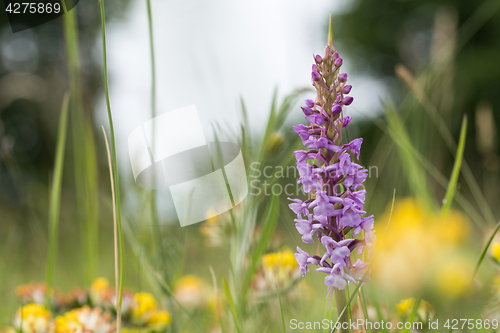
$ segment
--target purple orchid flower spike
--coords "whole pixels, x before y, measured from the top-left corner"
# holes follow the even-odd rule
[[[357,138],[349,142],[343,142],[342,129],[350,125],[351,117],[343,115],[344,109],[353,102],[353,98],[347,95],[351,92],[352,86],[347,84],[348,74],[339,72],[344,61],[330,44],[326,46],[324,56],[315,55],[311,73],[312,84],[316,90],[316,100],[306,100],[302,109],[309,124],[305,125],[300,124],[293,127],[305,146],[304,150],[296,151],[297,166],[300,176],[298,183],[302,185],[304,192],[310,194],[310,198],[305,201],[289,198],[292,202],[289,206],[297,214],[296,227],[304,243],[314,243],[316,238],[321,245],[318,255],[311,256],[298,247],[295,256],[304,277],[309,270],[309,265],[318,265],[316,272],[326,273],[325,282],[331,299],[334,290],[343,290],[350,283],[358,283],[369,269],[369,264],[356,257],[366,251],[371,255],[376,240],[374,228],[373,216],[365,216],[364,205],[366,193],[362,186],[367,177],[367,170],[353,161],[353,156],[359,161],[362,138]]]

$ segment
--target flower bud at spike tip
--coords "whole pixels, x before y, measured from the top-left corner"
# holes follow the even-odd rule
[[[317,63],[321,63],[323,59],[322,58],[320,55],[315,55],[315,60]]]
[[[307,107],[312,108],[314,107],[315,103],[313,100],[309,99],[305,100],[305,102],[307,106]]]
[[[343,83],[347,81],[347,74],[345,73],[341,73],[338,77],[339,82],[342,82]],[[342,61],[342,60],[340,57],[339,59]]]
[[[347,96],[348,97],[344,97],[342,101],[342,104],[348,106],[346,105],[350,105],[353,101],[353,97]]]
[[[333,60],[335,60],[339,58],[339,55],[336,51],[335,54],[334,52],[332,56]]]
[[[333,31],[332,14],[330,14],[329,23],[328,43],[328,45],[332,46],[333,49]]]
[[[340,58],[338,58],[334,61],[334,65],[337,67],[338,67],[342,66],[343,62],[342,58],[338,57]]]
[[[342,93],[347,95],[348,94],[349,94],[352,88],[352,86],[350,85],[345,85],[342,89]]]

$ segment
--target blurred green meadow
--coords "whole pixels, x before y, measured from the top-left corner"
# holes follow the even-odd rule
[[[122,18],[129,4],[103,0],[94,4],[82,3],[58,20],[33,29],[34,38],[58,51],[37,54],[40,69],[31,74],[19,74],[5,59],[0,71],[0,316],[5,332],[288,332],[294,331],[293,323],[304,322],[304,331],[332,331],[323,327],[306,327],[307,322],[337,321],[339,311],[334,300],[329,308],[324,276],[311,270],[303,279],[293,255],[297,246],[315,254],[317,245],[304,246],[294,224],[295,215],[288,207],[288,197],[298,197],[294,150],[302,149],[302,142],[291,127],[304,121],[300,107],[310,90],[308,81],[294,91],[284,92],[277,87],[265,119],[256,125],[249,120],[252,111],[241,97],[239,127],[214,124],[216,140],[236,142],[241,147],[249,183],[249,194],[245,201],[229,212],[183,228],[160,213],[163,204],[155,191],[140,189],[134,182],[127,164],[117,161],[114,130],[109,115],[119,113],[108,93],[107,68],[102,52],[112,45],[110,41],[98,53],[89,49],[105,37],[105,24]],[[369,114],[350,106],[355,115],[346,139],[364,138],[360,163],[369,170],[365,211],[374,214],[378,240],[369,283],[347,286],[348,318],[393,323],[393,327],[367,328],[362,331],[434,331],[427,325],[439,319],[439,331],[497,331],[500,318],[500,235],[496,235],[500,216],[500,168],[498,127],[500,123],[500,71],[495,62],[500,58],[500,3],[496,0],[477,2],[389,0],[383,3],[359,0],[332,15],[334,45],[356,75],[369,76],[385,83],[387,94],[381,98],[381,109]],[[151,42],[151,99],[143,111],[155,116],[157,94],[154,46]],[[323,25],[326,45],[329,11],[310,24]],[[93,107],[101,96],[111,99],[106,112]],[[163,18],[147,0],[149,22]],[[121,321],[117,322],[116,290],[121,295]],[[395,328],[398,322],[424,323],[418,326]],[[473,319],[473,327],[465,327],[460,319]],[[4,16],[0,28],[7,34],[8,22]],[[81,322],[95,320],[84,330]],[[8,44],[0,42],[3,54]],[[96,116],[97,112],[107,113],[105,118]],[[150,25],[149,36],[156,33]]]

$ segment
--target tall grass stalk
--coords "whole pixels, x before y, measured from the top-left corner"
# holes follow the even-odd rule
[[[446,124],[439,113],[437,108],[430,100],[425,93],[423,89],[414,78],[411,72],[402,65],[398,65],[396,72],[399,76],[409,88],[421,105],[431,118],[445,142],[451,154],[456,157],[457,148],[458,146]],[[485,219],[492,224],[496,222],[496,220],[478,184],[474,175],[467,162],[463,161],[461,171],[467,184],[469,187]]]
[[[366,115],[361,110],[356,110],[369,119],[394,142],[396,145],[412,154],[420,164],[439,185],[446,189],[449,182],[445,176],[424,156],[408,141],[405,141],[387,128],[386,124],[380,119]],[[471,218],[476,225],[484,231],[487,229],[487,222],[483,217],[464,196],[460,192],[456,192],[456,201]]]
[[[237,332],[241,333],[242,331],[241,325],[239,320],[233,298],[230,291],[229,287],[224,277],[223,280],[223,288],[234,320]]]
[[[257,242],[256,249],[250,254],[251,258],[250,266],[247,272],[242,286],[241,293],[240,305],[246,304],[246,297],[251,285],[252,280],[259,263],[267,248],[272,237],[273,233],[276,228],[279,216],[279,196],[273,194],[262,228],[262,232],[259,241]]]
[[[151,1],[147,0],[148,21],[149,35],[150,47],[151,69],[151,118],[156,118],[156,79],[155,62],[154,45],[154,41],[152,21],[152,12]],[[161,248],[161,235],[159,231],[159,224],[157,212],[156,201],[156,192],[153,188],[150,192],[150,209],[151,219],[154,227],[157,228],[158,244],[157,243],[158,248]],[[156,126],[153,121],[151,149],[154,153],[155,142],[156,136],[155,138]]]
[[[62,179],[64,160],[64,154],[66,138],[67,121],[68,107],[70,95],[66,93],[63,99],[59,123],[56,154],[55,159],[55,166],[50,194],[49,223],[49,246],[48,259],[46,273],[46,282],[45,305],[48,310],[51,306],[52,290],[57,252],[58,242],[57,243],[60,202]]]
[[[409,317],[408,316],[407,322],[412,323],[413,323],[419,307],[420,305],[421,300],[418,298],[417,297],[414,301],[413,307]],[[401,332],[406,333],[410,332],[410,328],[406,328]]]
[[[487,243],[483,249],[483,250],[479,259],[476,265],[472,275],[472,278],[473,280],[478,271],[480,267],[481,263],[482,263],[489,248],[495,236],[499,230],[500,228],[500,222],[498,222],[493,232],[489,238]]]
[[[411,152],[411,142],[408,134],[401,119],[398,115],[393,105],[385,104],[385,111],[387,118],[389,127],[388,130],[394,136],[399,149],[399,154],[405,170],[407,173],[409,185],[413,192],[413,193],[417,195],[419,199],[429,207],[434,207],[434,202],[426,179],[426,175],[415,157]]]
[[[113,178],[115,186],[116,196],[116,207],[118,226],[119,249],[120,255],[120,265],[119,298],[117,307],[121,307],[122,303],[123,287],[124,264],[123,247],[122,225],[121,221],[120,198],[119,181],[118,177],[116,153],[115,135],[114,132],[113,118],[111,110],[109,95],[108,75],[107,66],[106,39],[105,23],[104,0],[100,0],[101,23],[102,27],[103,58],[104,72],[105,92],[109,123],[110,127],[113,165]],[[119,329],[117,333],[120,333]]]
[[[277,284],[275,284],[276,291],[279,304],[280,309],[281,321],[282,325],[283,333],[286,333],[285,319],[284,318],[283,308],[280,295]]]
[[[121,324],[121,306],[119,303],[119,274],[118,251],[118,239],[117,230],[116,211],[115,192],[115,188],[113,178],[113,171],[111,158],[109,146],[106,134],[103,126],[102,129],[106,147],[110,176],[110,181],[112,197],[113,214],[114,248],[115,270],[115,280],[116,300],[117,304],[116,308],[117,316],[117,332],[120,332]]]
[[[445,217],[447,212],[451,206],[454,196],[462,162],[465,145],[465,141],[467,133],[467,117],[468,116],[464,115],[461,130],[458,148],[451,176],[445,196],[443,203],[442,212],[442,220]]]
[[[76,192],[78,221],[81,226],[82,244],[82,252],[85,256],[86,265],[85,274],[87,285],[96,275],[97,271],[98,237],[98,190],[97,165],[94,140],[91,122],[84,114],[81,86],[80,65],[76,8],[67,12],[64,0],[63,2],[64,10],[63,21],[71,96],[71,119]]]

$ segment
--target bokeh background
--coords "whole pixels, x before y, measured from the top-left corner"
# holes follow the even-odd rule
[[[255,160],[274,167],[294,165],[293,151],[299,143],[291,126],[304,121],[299,106],[303,99],[311,97],[310,72],[313,53],[322,53],[327,38],[329,13],[333,15],[334,46],[344,59],[355,101],[347,110],[354,119],[347,134],[349,138],[364,137],[361,164],[377,169],[367,181],[367,211],[374,214],[382,252],[389,253],[379,276],[382,282],[366,287],[372,303],[378,297],[386,306],[381,311],[398,313],[398,301],[420,295],[443,314],[461,311],[477,317],[496,312],[496,296],[484,290],[496,276],[495,254],[488,252],[473,296],[468,293],[464,276],[472,272],[489,235],[500,218],[500,161],[499,157],[500,93],[500,3],[496,0],[472,1],[389,0],[380,3],[367,0],[343,1],[264,1],[239,2],[217,1],[152,1],[157,85],[157,114],[196,103],[208,139],[217,137],[243,145],[250,180],[255,179],[249,166]],[[16,286],[45,279],[48,247],[49,191],[54,168],[58,123],[63,95],[72,86],[63,18],[14,34],[3,10],[0,22],[0,257],[0,318],[6,323],[20,304],[15,292]],[[184,275],[193,274],[212,286],[211,266],[217,278],[230,276],[237,260],[243,267],[247,259],[237,257],[225,240],[232,238],[231,227],[224,224],[228,216],[180,229],[168,191],[155,193],[155,213],[151,214],[151,193],[135,186],[128,158],[127,137],[131,130],[151,117],[151,69],[146,1],[106,1],[110,95],[115,123],[125,236],[125,287],[135,290],[161,291],[151,268],[173,287]],[[76,12],[80,62],[81,115],[71,108],[63,177],[55,284],[64,293],[77,286],[85,287],[101,275],[113,280],[113,225],[109,173],[101,125],[108,129],[104,90],[99,2],[79,1]],[[285,316],[312,320],[324,317],[326,288],[321,277],[310,273],[302,282],[295,281],[285,296]],[[428,226],[439,213],[452,170],[463,117],[467,115],[467,135],[454,210],[445,227]],[[283,253],[301,244],[285,194],[281,194],[277,227],[265,253]],[[246,208],[234,213],[242,224],[248,219],[257,238],[272,196],[251,197],[251,215]],[[286,117],[271,125],[273,96]],[[297,181],[293,174],[272,181],[285,185]],[[259,314],[274,332],[272,314]],[[265,308],[265,302],[257,301],[252,316]],[[447,277],[458,284],[446,291]],[[257,275],[251,294],[259,295]],[[418,275],[420,271],[435,270],[437,275]],[[461,307],[449,305],[459,298]],[[403,253],[401,258],[394,257],[394,251]],[[175,330],[184,328],[180,320]]]

